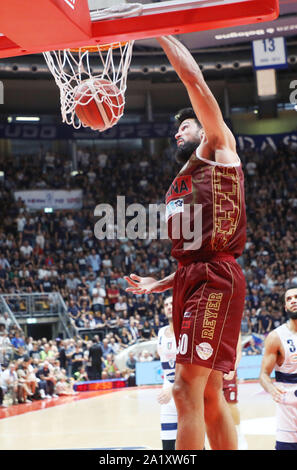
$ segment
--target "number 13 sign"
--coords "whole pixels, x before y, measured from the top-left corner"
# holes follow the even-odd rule
[[[274,37],[260,40],[253,41],[252,45],[253,47],[253,55],[254,69],[256,70],[268,68],[287,68],[287,61],[286,46],[285,41],[283,37]]]

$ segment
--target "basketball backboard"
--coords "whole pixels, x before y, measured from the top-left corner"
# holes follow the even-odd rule
[[[92,45],[111,43],[117,41],[122,41],[153,38],[161,35],[189,33],[199,31],[275,20],[279,14],[279,0],[174,0],[158,1],[142,0],[136,3],[124,3],[120,0],[38,0],[38,2],[30,0],[8,0],[0,2],[0,58],[29,54],[40,53],[45,51]],[[115,15],[114,10],[119,5],[123,16]],[[104,8],[113,9],[106,18]],[[122,13],[127,8],[129,13]]]

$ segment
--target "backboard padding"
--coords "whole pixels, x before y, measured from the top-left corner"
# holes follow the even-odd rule
[[[152,38],[163,35],[191,33],[197,31],[271,21],[277,18],[279,14],[279,0],[259,0],[193,1],[176,3],[164,2],[143,5],[143,10],[141,14],[125,18],[121,18],[92,21],[90,15],[87,0],[41,0],[37,2],[30,0],[7,0],[0,3],[0,32],[4,35],[0,36],[0,57],[9,57],[27,54],[39,53],[50,50],[78,47],[88,45],[105,44],[111,42]]]

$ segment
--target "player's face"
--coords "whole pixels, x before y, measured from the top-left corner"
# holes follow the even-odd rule
[[[201,141],[203,130],[198,126],[197,122],[193,119],[185,119],[180,125],[178,131],[175,135],[176,143],[177,143],[176,160],[180,163],[184,164],[189,159],[192,154],[197,148]]]
[[[164,302],[164,312],[167,319],[171,319],[172,317],[172,297],[167,297]]]
[[[287,291],[285,297],[285,309],[286,311],[293,320],[297,319],[297,288],[294,288]]]

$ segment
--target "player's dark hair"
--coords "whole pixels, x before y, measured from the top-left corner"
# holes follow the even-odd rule
[[[178,128],[184,120],[189,119],[194,119],[199,127],[202,127],[194,111],[191,107],[187,107],[189,108],[184,108],[178,111],[179,112],[175,115],[175,119],[176,125]]]
[[[167,298],[172,297],[173,297],[173,294],[171,293],[166,293],[163,298],[163,304]]]
[[[293,284],[288,285],[285,290],[284,296],[285,298],[286,294],[289,290],[296,289],[297,289],[297,284],[291,283]]]

